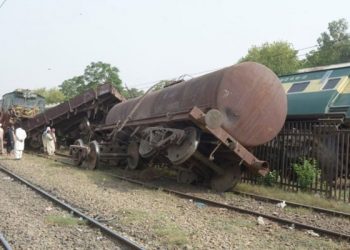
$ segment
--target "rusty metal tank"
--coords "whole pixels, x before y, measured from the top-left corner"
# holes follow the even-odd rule
[[[134,122],[147,120],[151,123],[163,117],[168,117],[168,121],[172,121],[172,117],[177,114],[189,112],[195,106],[206,112],[211,109],[218,109],[224,116],[224,122],[222,126],[228,133],[243,145],[248,147],[260,145],[270,140],[277,135],[284,123],[287,112],[287,101],[285,93],[277,76],[268,68],[260,64],[252,62],[244,62],[202,76],[167,87],[158,91],[152,92],[145,96],[136,110],[132,115],[130,120]],[[106,119],[106,125],[110,125],[119,122],[123,122],[129,115],[133,108],[140,100],[137,98],[115,105],[109,112]]]

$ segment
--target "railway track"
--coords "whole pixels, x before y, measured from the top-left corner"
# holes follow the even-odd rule
[[[53,202],[59,206],[73,215],[82,218],[88,222],[91,226],[99,228],[101,232],[118,241],[130,249],[135,249],[140,250],[145,248],[140,246],[136,243],[116,232],[112,230],[103,224],[82,212],[75,208],[69,204],[60,200],[51,194],[44,190],[31,183],[25,179],[17,175],[4,167],[0,163],[0,171],[4,173],[15,180],[25,185],[39,194],[44,197],[44,198]],[[3,237],[0,234],[0,239],[2,244],[4,245],[5,249],[12,249],[10,248],[5,248],[10,245],[8,245]]]
[[[311,210],[316,212],[320,212],[326,214],[339,217],[350,218],[350,213],[347,213],[339,211],[313,206],[308,205],[289,201],[285,201],[290,207],[303,208]],[[237,191],[233,190],[232,192],[238,195],[255,199],[255,200],[267,202],[276,204],[282,202],[283,200],[255,194],[246,192]],[[60,156],[66,158],[71,157],[67,154],[60,153],[56,153],[57,156]],[[63,162],[66,163],[68,162]]]
[[[11,246],[10,245],[7,241],[3,235],[3,234],[0,233],[0,242],[2,247],[6,250],[12,250]]]
[[[285,201],[288,206],[293,207],[300,208],[304,208],[312,210],[316,212],[320,212],[326,214],[339,217],[350,218],[350,213],[347,213],[329,209],[325,209],[320,207],[312,206],[294,202],[289,201]],[[273,203],[279,203],[284,201],[282,200],[273,198],[265,196],[257,195],[252,193],[237,191],[232,191],[233,193],[246,197],[252,198],[259,201],[263,201]]]
[[[310,225],[302,223],[292,220],[281,218],[271,215],[254,211],[236,206],[230,205],[223,203],[200,197],[171,189],[165,188],[158,186],[146,183],[133,179],[121,176],[115,175],[110,175],[116,178],[135,184],[140,185],[152,189],[161,190],[166,193],[172,194],[182,198],[191,199],[191,200],[204,203],[204,204],[220,208],[224,208],[229,210],[236,211],[242,213],[256,216],[265,218],[278,223],[288,225],[293,225],[297,228],[303,229],[312,230],[317,233],[330,236],[337,237],[343,239],[350,240],[350,235]]]
[[[144,182],[131,178],[114,174],[111,174],[112,177],[151,189],[160,190],[166,193],[174,195],[178,197],[192,200],[196,202],[201,202],[207,205],[220,208],[224,208],[229,210],[251,215],[265,218],[271,221],[281,224],[289,226],[294,225],[295,228],[310,230],[320,234],[334,237],[344,239],[350,242],[350,235],[342,233],[332,230],[311,225],[293,220],[282,218],[272,215],[255,211],[249,209],[243,208],[236,206],[227,204],[209,199],[193,195],[183,192]],[[285,202],[289,205],[293,207],[307,208],[316,212],[324,213],[330,215],[339,217],[350,218],[350,214],[333,210],[310,206],[302,204],[290,202]],[[281,202],[282,200],[275,199],[271,198],[237,191],[236,193],[243,196],[248,196],[254,199],[271,203]],[[54,159],[63,163],[72,165],[68,161],[64,161],[59,159]],[[70,156],[60,153],[56,155],[66,158]]]

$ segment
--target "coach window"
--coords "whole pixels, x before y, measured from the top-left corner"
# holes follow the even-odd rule
[[[300,92],[304,91],[310,82],[309,81],[307,82],[294,83],[288,91],[288,93],[291,93]]]
[[[332,78],[334,79],[329,79],[322,89],[323,90],[327,90],[335,88],[338,83],[340,80],[340,78]]]

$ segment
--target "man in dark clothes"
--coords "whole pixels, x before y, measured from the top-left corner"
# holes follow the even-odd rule
[[[8,128],[6,134],[6,142],[7,154],[9,155],[12,151],[14,148],[14,126],[12,125],[9,127]]]

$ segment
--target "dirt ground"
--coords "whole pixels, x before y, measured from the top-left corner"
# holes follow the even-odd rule
[[[0,164],[40,186],[88,213],[89,215],[104,221],[115,230],[120,232],[142,245],[147,249],[350,249],[350,243],[329,238],[312,236],[302,230],[290,229],[265,220],[265,225],[258,225],[256,217],[211,207],[185,199],[178,198],[160,191],[146,189],[112,177],[103,171],[91,171],[79,169],[43,158],[25,154],[21,161],[16,161],[4,157],[0,157]]]

